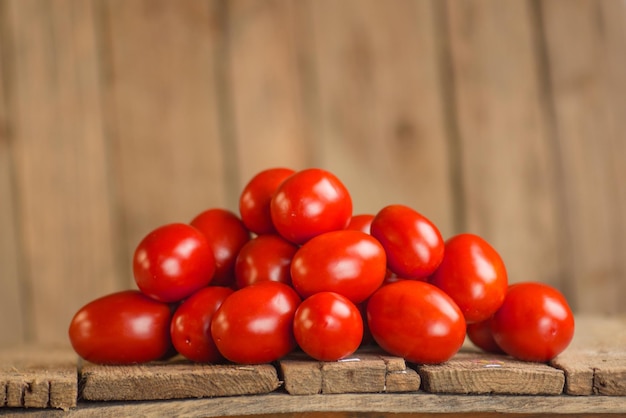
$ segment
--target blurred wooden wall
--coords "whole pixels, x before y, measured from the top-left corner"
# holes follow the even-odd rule
[[[409,0],[0,0],[0,344],[27,342],[65,342],[68,322],[79,306],[106,293],[133,286],[129,263],[135,246],[148,231],[166,222],[187,221],[207,207],[237,208],[238,193],[253,173],[272,166],[328,168],[340,177],[352,192],[356,212],[373,212],[390,203],[407,203],[433,220],[446,237],[463,230],[481,234],[499,250],[507,264],[511,281],[539,280],[561,288],[577,312],[626,313],[626,20],[626,3],[621,0],[467,0],[463,1]]]

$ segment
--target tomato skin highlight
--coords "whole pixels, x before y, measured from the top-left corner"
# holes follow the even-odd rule
[[[242,247],[237,257],[235,265],[235,275],[237,288],[242,288],[257,282],[268,281],[276,281],[291,285],[291,277],[290,268],[292,259],[298,248],[296,245],[289,242],[278,235],[270,234],[256,236]]]
[[[78,355],[88,361],[101,364],[122,364],[143,363],[163,358],[171,349],[169,330],[172,313],[169,305],[155,300],[136,290],[127,290],[103,296],[88,303],[78,310],[71,321],[68,332],[71,345]]]
[[[522,282],[510,285],[503,303],[491,320],[491,330],[494,339],[504,352],[520,360],[538,362],[547,362],[565,350],[573,338],[575,326],[574,317],[565,297],[555,288],[546,284],[535,282]]]

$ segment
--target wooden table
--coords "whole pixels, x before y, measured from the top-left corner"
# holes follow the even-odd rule
[[[568,350],[548,364],[518,362],[508,357],[480,353],[468,343],[449,363],[433,366],[407,364],[403,359],[386,355],[376,349],[363,350],[345,361],[324,363],[313,361],[298,353],[272,365],[198,365],[176,358],[171,361],[129,366],[103,366],[81,362],[68,347],[16,347],[0,350],[0,414],[54,417],[167,416],[203,417],[256,415],[268,416],[280,413],[285,417],[320,416],[343,417],[358,416],[375,417],[389,415],[397,418],[466,413],[466,417],[490,416],[501,414],[558,414],[593,417],[602,414],[626,415],[626,318],[607,318],[578,316],[575,338]]]

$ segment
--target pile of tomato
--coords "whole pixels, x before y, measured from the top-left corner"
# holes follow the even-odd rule
[[[255,175],[240,193],[239,214],[220,208],[207,209],[188,223],[172,223],[158,227],[146,235],[137,246],[133,256],[133,274],[138,289],[121,291],[96,299],[80,309],[70,322],[69,337],[76,352],[89,362],[122,364],[148,362],[179,354],[195,362],[256,364],[275,361],[298,349],[319,361],[335,361],[351,355],[361,346],[375,344],[387,352],[412,362],[433,364],[447,361],[461,348],[466,336],[477,346],[489,352],[502,352],[522,360],[546,362],[564,350],[574,335],[573,313],[563,295],[553,287],[537,282],[508,283],[506,267],[498,252],[479,235],[463,233],[444,240],[436,225],[413,208],[397,204],[386,205],[376,213],[353,215],[352,199],[345,185],[331,172],[316,167],[297,171],[285,168],[270,168]]]

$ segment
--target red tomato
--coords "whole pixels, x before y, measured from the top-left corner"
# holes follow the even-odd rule
[[[431,275],[442,261],[444,253],[444,244],[441,234],[434,224],[425,217],[409,207],[399,204],[386,206],[376,214],[371,226],[371,234],[380,241],[387,253],[389,269],[400,277],[422,279]]]
[[[467,336],[472,343],[484,351],[497,354],[504,353],[502,349],[498,346],[493,337],[491,330],[491,320],[488,319],[484,321],[472,323],[467,325]]]
[[[372,336],[381,348],[391,354],[402,357],[410,362],[432,364],[445,362],[458,352],[464,341],[466,326],[462,313],[451,298],[438,288],[425,282],[413,280],[402,280],[382,287],[370,297],[367,307],[367,318]]]
[[[133,271],[135,280],[140,290],[147,295],[162,302],[177,302],[210,283],[214,274],[216,266],[214,257],[210,246],[203,234],[198,230],[190,225],[179,223],[173,223],[158,228],[149,233],[139,244],[135,251],[133,261]]]
[[[354,303],[362,302],[381,286],[386,274],[386,257],[384,249],[378,241],[370,235],[359,231],[347,230],[329,232],[316,236],[300,247],[293,258],[291,266],[292,285],[301,296],[305,298],[322,291],[330,291],[338,293],[346,297]]]
[[[321,292],[313,295],[303,301],[296,311],[294,319],[294,335],[299,347],[307,354],[318,361],[335,361],[353,354],[359,347],[363,337],[363,321],[358,308],[348,299],[334,292]]]
[[[260,172],[254,176],[244,188],[239,200],[239,209],[242,221],[249,230],[259,235],[272,233],[276,233],[270,214],[270,201],[279,185],[288,177],[295,173],[294,170],[286,168],[272,168]]]
[[[216,267],[215,273],[211,284],[217,286],[233,286],[235,279],[234,267],[238,253],[243,246],[250,238],[250,233],[240,219],[233,213],[225,209],[215,208],[204,211],[197,216],[191,221],[191,225],[203,233],[211,248],[215,259]]]
[[[211,325],[211,332],[213,339],[221,354],[227,359],[235,363],[252,364],[266,363],[274,361],[286,355],[296,347],[293,331],[293,321],[296,310],[301,300],[295,291],[289,286],[283,283],[270,281],[256,283],[236,291],[226,298],[214,316]]]
[[[84,306],[74,315],[69,327],[69,339],[76,353],[86,360],[94,363],[111,364],[122,364],[141,363],[161,359],[171,350],[169,330],[171,317],[171,310],[168,304],[156,301],[135,290],[128,290],[107,295],[92,301]]]
[[[463,313],[467,323],[480,322],[490,318],[501,305],[506,295],[508,284],[507,273],[504,262],[494,248],[486,241],[478,235],[463,233],[446,240],[443,261],[428,281],[448,294],[457,304]]]
[[[210,328],[212,317],[222,303],[234,291],[226,287],[210,286],[199,290],[182,302],[176,310],[172,319],[170,330],[172,342],[177,352],[190,360],[197,362],[208,362],[214,363],[224,360],[212,339]]]
[[[375,216],[371,214],[361,214],[357,215],[353,215],[346,229],[353,230],[357,230],[369,234],[371,233],[371,224]]]
[[[336,176],[329,172],[318,168],[312,168],[297,172],[285,180],[278,188],[271,201],[270,210],[273,223],[279,234],[289,241],[298,244],[302,244],[315,236],[325,232],[343,229],[348,225],[352,214],[352,202],[351,197],[347,189]]]
[[[293,256],[299,248],[296,245],[289,242],[277,235],[268,234],[257,236],[251,240],[242,247],[237,257],[235,267],[235,274],[237,287],[241,288],[257,282],[266,281],[276,281],[291,285],[291,279],[290,268]]]
[[[547,362],[566,349],[574,336],[574,318],[571,310],[564,296],[556,289],[546,284],[531,282],[512,284],[508,290],[503,304],[493,317],[491,321],[491,329],[494,339],[504,352],[520,360],[539,362]]]

